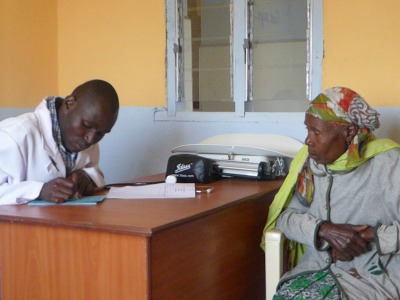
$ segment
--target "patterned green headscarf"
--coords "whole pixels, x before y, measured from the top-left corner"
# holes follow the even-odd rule
[[[379,113],[368,105],[368,103],[357,93],[350,89],[342,87],[335,87],[327,90],[316,97],[310,104],[306,112],[322,120],[339,124],[348,124],[353,123],[357,125],[361,128],[367,128],[370,130],[374,130],[379,127]]]

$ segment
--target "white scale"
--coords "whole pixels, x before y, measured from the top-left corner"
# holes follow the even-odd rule
[[[302,147],[303,143],[293,138],[281,135],[263,134],[225,134],[215,136],[204,140],[197,144],[188,144],[179,146],[172,149],[171,152],[177,154],[194,154],[214,160],[221,172],[223,176],[240,176],[261,179],[272,179],[278,176],[285,176],[287,172],[286,164],[288,165],[287,160],[293,158]]]

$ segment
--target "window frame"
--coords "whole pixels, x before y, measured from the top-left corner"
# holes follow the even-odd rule
[[[237,117],[246,117],[250,112],[246,112],[247,94],[247,65],[243,63],[243,58],[245,54],[244,41],[248,37],[247,29],[248,4],[250,0],[234,0],[233,19],[242,21],[235,22],[232,45],[233,49],[233,66],[235,75],[232,82],[233,86],[233,100],[235,104],[235,113],[224,112],[224,114],[233,114]],[[192,114],[221,114],[221,112],[192,112],[186,111],[185,102],[178,100],[178,72],[176,51],[179,46],[178,35],[178,11],[177,6],[179,0],[166,0],[166,73],[167,105],[166,112],[168,117],[175,117],[177,113]],[[323,33],[323,0],[307,0],[308,22],[307,40],[308,58],[306,71],[307,73],[307,80],[306,84],[308,100],[311,100],[320,93],[322,86]],[[271,112],[252,112],[251,114],[273,113]]]

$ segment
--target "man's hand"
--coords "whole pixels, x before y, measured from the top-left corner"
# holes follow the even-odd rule
[[[328,242],[332,248],[331,252],[334,260],[338,260],[349,261],[363,253],[367,250],[367,240],[366,240],[360,236],[359,232],[369,231],[368,225],[361,225],[357,226],[345,224],[335,224],[327,222],[321,225],[318,232],[318,236]]]
[[[44,184],[40,193],[39,199],[57,203],[62,203],[71,198],[76,191],[74,184],[71,180],[60,177],[55,179]]]
[[[67,179],[73,182],[74,185],[76,189],[76,193],[80,196],[85,195],[91,195],[93,191],[96,186],[86,172],[82,170],[78,170],[68,174]]]

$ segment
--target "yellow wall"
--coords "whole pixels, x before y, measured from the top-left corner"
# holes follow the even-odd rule
[[[117,0],[0,0],[0,107],[35,107],[45,95],[68,95],[76,85],[93,78],[100,78],[110,81],[118,91],[122,105],[143,106],[166,106],[165,73],[165,11],[164,0]]]
[[[34,107],[45,96],[51,94],[66,95],[79,83],[92,78],[103,78],[114,84],[120,96],[122,106],[166,106],[165,71],[165,0],[159,0],[17,0],[0,0],[0,107]],[[344,85],[354,89],[360,93],[374,106],[400,106],[400,85],[396,82],[399,77],[400,61],[397,57],[400,52],[400,40],[398,32],[400,25],[400,0],[324,0],[324,14],[325,56],[323,62],[323,86]]]
[[[59,86],[61,95],[69,93],[71,88],[88,79],[99,78],[110,81],[115,87],[118,92],[122,105],[145,106],[166,106],[165,76],[165,15],[164,0],[102,0],[58,0],[58,11],[59,41],[58,61],[59,65]]]
[[[29,107],[34,106],[45,96],[44,93],[53,94],[58,92],[57,53],[57,2],[53,0],[0,0],[0,107]]]
[[[324,31],[325,39],[324,43],[325,55],[323,62],[323,84],[324,88],[337,85],[347,86],[357,91],[365,97],[368,102],[374,106],[400,106],[400,61],[399,57],[400,51],[400,0],[394,0],[324,0]]]

